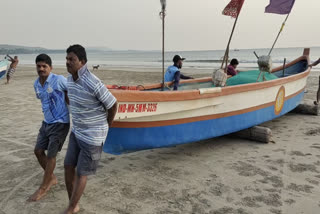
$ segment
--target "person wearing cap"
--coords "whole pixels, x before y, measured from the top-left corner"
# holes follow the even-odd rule
[[[173,90],[178,90],[178,86],[180,81],[180,79],[193,79],[192,77],[186,76],[182,74],[181,75],[180,69],[182,68],[183,60],[185,60],[185,58],[183,58],[179,55],[175,55],[173,58],[174,65],[168,67],[164,78],[165,82],[174,82],[174,86]]]

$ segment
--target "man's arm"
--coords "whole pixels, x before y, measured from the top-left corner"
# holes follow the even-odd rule
[[[109,109],[108,110],[108,114],[107,121],[110,128],[112,124],[117,111],[117,102],[115,102],[113,106]]]
[[[193,79],[193,77],[186,76],[182,74],[180,74],[180,78],[183,79]]]
[[[101,81],[96,85],[94,92],[94,93],[96,97],[103,105],[108,114],[107,115],[107,121],[109,125],[109,127],[112,123],[116,113],[117,109],[117,100],[105,86]]]
[[[232,67],[231,66],[229,67],[228,65],[227,70],[228,72],[227,73],[228,75],[232,75],[233,76],[237,75],[237,71]]]
[[[66,101],[67,105],[71,105],[70,104],[68,96],[68,92],[66,91],[64,91],[65,95],[65,103]]]
[[[174,76],[174,89],[172,90],[178,90],[178,88],[180,80],[180,71],[177,71]]]
[[[312,66],[310,67],[318,65],[320,62],[320,58],[308,66]]]
[[[65,101],[67,104],[68,106],[69,104],[68,92],[67,89],[68,91],[67,86],[67,79],[61,75],[61,76],[58,77],[58,81],[57,82],[59,90],[63,91],[65,95]]]
[[[36,96],[37,99],[40,99],[39,93],[37,92],[36,83],[35,81],[34,85],[34,89]]]
[[[7,54],[6,56],[9,58],[9,61],[13,62],[14,60],[11,56]]]

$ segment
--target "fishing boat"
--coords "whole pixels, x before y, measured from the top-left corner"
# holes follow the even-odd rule
[[[162,84],[158,84],[122,87],[112,86],[107,86],[118,101],[118,108],[113,125],[110,129],[103,150],[108,153],[117,154],[149,149],[173,146],[221,136],[242,130],[271,120],[286,114],[297,106],[303,98],[308,76],[310,72],[309,63],[309,49],[305,49],[303,55],[287,64],[273,69],[271,73],[277,77],[273,80],[222,87],[214,87],[211,77],[180,81],[179,91],[171,91],[167,88],[163,91],[161,90]]]
[[[7,70],[8,62],[9,64],[8,60],[1,60],[0,63],[0,79],[2,79],[5,75]]]

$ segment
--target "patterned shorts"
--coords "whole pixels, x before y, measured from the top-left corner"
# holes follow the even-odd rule
[[[15,68],[9,68],[7,72],[7,76],[12,77],[15,71]]]

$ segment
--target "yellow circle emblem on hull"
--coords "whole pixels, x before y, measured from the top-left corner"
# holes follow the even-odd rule
[[[281,86],[277,94],[275,102],[275,109],[274,111],[276,115],[279,115],[281,112],[283,108],[285,99],[285,88],[282,86]]]

